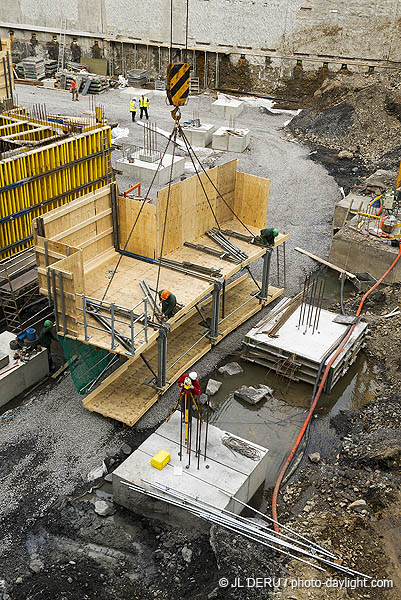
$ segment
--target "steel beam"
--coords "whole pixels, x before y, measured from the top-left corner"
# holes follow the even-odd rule
[[[273,251],[273,247],[268,247],[263,257],[263,263],[262,284],[261,289],[258,297],[266,301],[268,297],[269,279],[270,275],[270,271],[271,259]]]
[[[219,315],[220,309],[220,293],[222,289],[223,285],[223,280],[221,279],[215,282],[214,287],[212,294],[212,312],[210,330],[209,339],[214,340],[218,338]]]
[[[158,343],[158,369],[156,381],[156,385],[157,389],[161,390],[165,387],[166,383],[167,363],[167,337],[169,329],[168,324],[165,324],[159,328]]]

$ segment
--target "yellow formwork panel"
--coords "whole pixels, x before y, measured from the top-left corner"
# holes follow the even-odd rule
[[[67,137],[15,155],[0,161],[0,259],[10,256],[32,245],[32,219],[65,204],[78,197],[104,185],[113,178],[110,168],[110,161],[106,160],[106,154],[111,148],[111,139],[110,126],[96,127],[80,134]],[[18,119],[22,120],[27,117],[23,112],[16,114],[0,115],[0,126],[8,124],[7,133],[22,133],[22,138],[40,142],[57,134],[57,127],[40,127],[30,119],[30,128],[18,129]],[[1,129],[0,139],[7,134]]]

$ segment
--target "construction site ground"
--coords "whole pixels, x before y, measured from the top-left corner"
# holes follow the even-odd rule
[[[329,423],[314,419],[303,461],[285,489],[278,505],[279,518],[340,553],[343,563],[379,578],[393,578],[395,589],[330,589],[290,589],[276,579],[274,588],[221,587],[218,581],[225,576],[231,585],[236,577],[314,578],[319,575],[262,547],[213,527],[209,534],[186,530],[138,517],[115,506],[116,513],[105,518],[94,514],[93,497],[108,497],[111,488],[100,479],[88,483],[87,474],[104,463],[110,472],[130,451],[135,448],[167,417],[177,398],[173,387],[131,429],[85,409],[68,373],[6,406],[0,417],[0,518],[1,544],[0,597],[4,600],[46,599],[75,600],[98,598],[109,600],[161,598],[165,599],[274,598],[279,599],[368,598],[374,600],[399,598],[399,475],[401,454],[397,355],[387,348],[397,348],[400,327],[398,317],[388,321],[377,317],[400,303],[398,290],[366,305],[372,331],[367,350],[380,369],[382,389],[367,407],[339,415]],[[271,179],[268,223],[291,235],[287,248],[287,295],[298,293],[305,274],[316,267],[308,257],[292,251],[297,245],[327,259],[329,251],[332,214],[340,193],[336,182],[318,162],[312,161],[307,148],[287,139],[282,130],[289,114],[268,115],[251,102],[237,120],[236,126],[251,128],[251,146],[240,158],[240,170]],[[45,103],[51,111],[76,114],[89,107],[85,99],[72,103],[70,93],[27,86],[16,86],[20,105]],[[195,366],[203,382],[218,363],[238,348],[244,334],[262,315],[257,314],[221,342],[218,352],[207,353]],[[110,120],[130,129],[132,143],[141,144],[143,130],[130,120],[128,96],[122,99],[117,90],[99,96]],[[170,131],[173,124],[162,96],[151,99],[150,114],[160,128]],[[219,124],[210,109],[211,99],[203,95],[184,108],[184,118],[192,118],[192,110],[199,110],[201,120]],[[201,152],[208,167],[239,156],[227,153]],[[320,462],[311,464],[307,457],[312,451],[320,451]],[[367,502],[357,512],[348,505],[359,498]],[[260,260],[253,265],[254,275],[260,279],[262,264]],[[358,303],[351,298],[347,307],[352,312]]]

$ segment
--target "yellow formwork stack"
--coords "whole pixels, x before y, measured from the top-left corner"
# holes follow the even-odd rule
[[[9,156],[0,161],[0,259],[10,256],[32,245],[32,219],[71,201],[110,182],[113,178],[110,153],[111,149],[111,140],[110,127],[100,125],[88,127],[81,134],[66,134],[62,127],[48,121],[37,122],[27,118],[22,110],[18,115],[13,111],[12,116],[4,113],[0,114],[0,153],[3,147],[3,156]],[[10,141],[14,149],[10,152],[4,151],[10,147]]]

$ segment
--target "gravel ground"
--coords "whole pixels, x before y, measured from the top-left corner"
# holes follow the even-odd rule
[[[0,418],[0,444],[1,448],[0,479],[2,492],[0,496],[0,513],[4,564],[9,568],[27,555],[26,534],[35,522],[58,497],[68,495],[83,487],[87,474],[107,456],[116,455],[123,442],[129,441],[134,448],[141,440],[141,432],[154,428],[168,413],[175,398],[174,390],[167,393],[131,431],[82,408],[81,398],[75,390],[71,378],[67,374],[61,381],[33,394],[18,406]],[[330,225],[335,202],[340,198],[337,184],[319,164],[308,159],[308,150],[284,138],[281,130],[289,115],[272,116],[262,113],[256,106],[247,106],[236,122],[237,127],[248,126],[251,130],[251,144],[249,150],[241,155],[218,153],[208,158],[209,165],[239,158],[239,170],[271,179],[270,199],[267,223],[291,234],[287,247],[287,294],[297,293],[305,273],[316,266],[306,257],[292,250],[297,245],[323,257],[327,257],[330,244]],[[68,92],[17,85],[18,100],[21,105],[30,107],[35,103],[45,103],[48,110],[64,114],[79,114],[88,108],[87,101],[82,99],[79,103],[72,103]],[[98,102],[104,105],[107,117],[130,129],[130,142],[140,144],[142,139],[142,128],[130,122],[129,97],[121,98],[118,89],[101,95]],[[199,110],[201,120],[218,124],[216,117],[210,111],[211,98],[204,96],[191,100],[188,108],[183,109],[183,120],[192,118],[192,110]],[[163,98],[159,96],[151,99],[150,116],[165,130],[171,129],[172,122]],[[228,353],[238,347],[245,332],[251,323],[260,319],[260,313],[224,340],[218,347]],[[200,375],[205,376],[223,358],[224,352],[210,352],[195,366]],[[254,273],[260,277],[262,262],[254,265]]]

